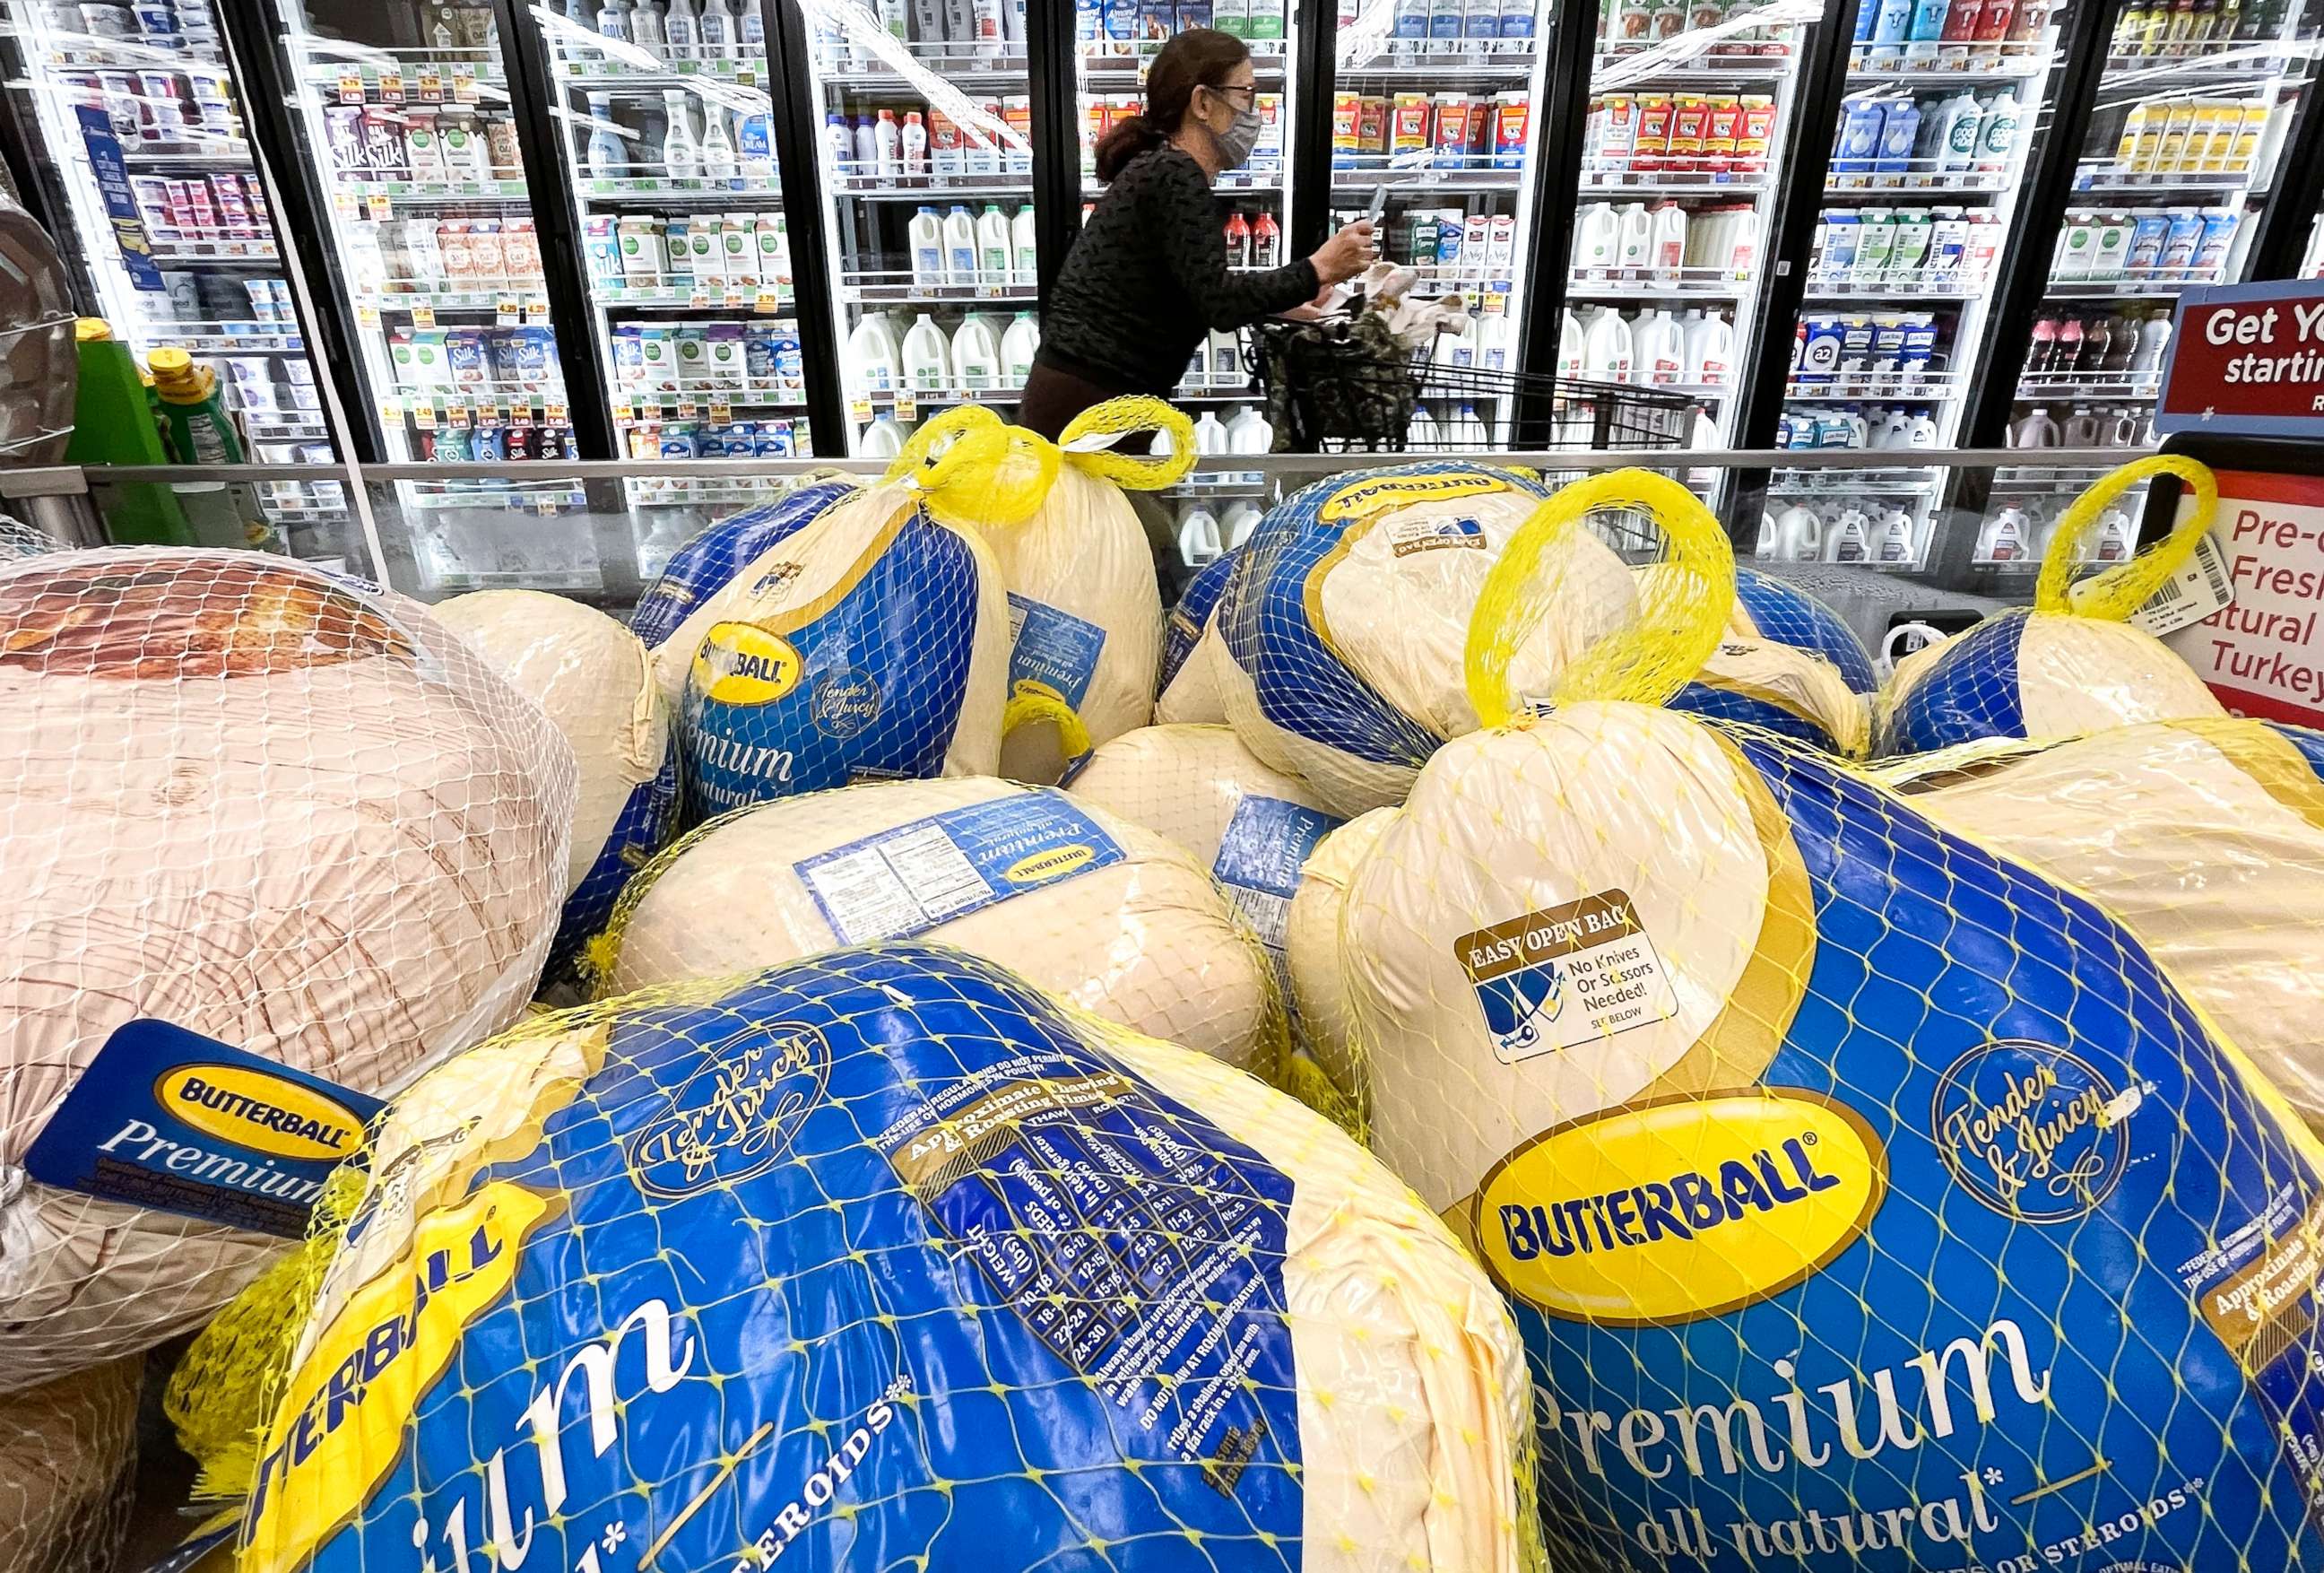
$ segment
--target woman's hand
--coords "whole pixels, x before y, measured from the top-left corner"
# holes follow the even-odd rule
[[[1328,286],[1357,276],[1375,260],[1373,243],[1374,225],[1367,218],[1345,226],[1314,253],[1310,258],[1322,285]]]

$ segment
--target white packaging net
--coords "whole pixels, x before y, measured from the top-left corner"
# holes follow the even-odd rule
[[[572,753],[549,722],[416,606],[296,563],[247,554],[121,550],[0,563],[0,746],[12,766],[0,789],[0,858],[12,896],[0,913],[0,1393],[144,1347],[203,1317],[230,1296],[277,1245],[267,1235],[43,1183],[25,1169],[27,1154],[111,1034],[131,1022],[159,1022],[357,1092],[378,1092],[515,1019],[533,989],[562,896],[576,784]],[[171,1198],[180,1181],[246,1188],[255,1202],[275,1195],[262,1151],[232,1143],[266,1115],[217,1117],[217,1143],[156,1115],[162,1090],[122,1083],[86,1119],[113,1147],[84,1155],[126,1196]],[[272,1108],[263,1086],[251,1085],[235,1110]]]

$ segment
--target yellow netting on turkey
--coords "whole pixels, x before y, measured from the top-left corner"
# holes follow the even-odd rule
[[[238,1561],[252,1573],[337,1573],[472,1559],[604,1569],[763,1567],[1270,1568],[1287,1573],[1533,1573],[1543,1567],[1528,1492],[1527,1395],[1517,1335],[1490,1283],[1412,1193],[1326,1120],[1213,1059],[1127,1032],[954,948],[908,944],[840,951],[733,979],[687,981],[530,1021],[426,1077],[391,1107],[371,1139],[367,1180],[302,1323],[272,1360],[277,1393],[254,1456]]]
[[[1074,419],[1055,444],[973,406],[946,412],[920,430],[890,468],[890,479],[909,475],[931,457],[973,446],[938,503],[954,521],[977,532],[995,555],[1009,589],[1012,659],[999,773],[1028,782],[1054,783],[1094,747],[1146,722],[1153,701],[1163,630],[1158,587],[1144,529],[1122,491],[1160,489],[1182,479],[1194,458],[1192,423],[1158,398],[1128,397],[1103,402]],[[1128,451],[1150,434],[1166,440],[1163,455]]]
[[[2316,1320],[2324,1245],[2324,1153],[2213,1016],[2088,896],[1968,837],[1829,756],[1771,733],[1660,708],[1695,672],[1730,614],[1733,570],[1724,532],[1688,495],[1650,477],[1610,475],[1545,503],[1495,569],[1470,640],[1470,694],[1485,727],[1435,750],[1404,802],[1338,831],[1336,973],[1323,996],[1351,1037],[1344,1068],[1363,1081],[1375,1152],[1471,1245],[1514,1308],[1534,1373],[1545,1528],[1554,1567],[1631,1569],[2201,1568],[2242,1573],[2316,1564],[2324,1357]],[[1665,542],[1629,626],[1563,665],[1547,694],[1517,691],[1501,664],[1572,561],[1558,543],[1612,504],[1651,515]]]

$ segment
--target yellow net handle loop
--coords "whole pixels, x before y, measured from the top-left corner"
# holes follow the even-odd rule
[[[1661,705],[1690,681],[1717,648],[1734,605],[1736,578],[1732,550],[1723,527],[1694,495],[1669,477],[1628,467],[1570,484],[1542,503],[1512,537],[1483,587],[1469,627],[1464,665],[1467,691],[1484,727],[1503,726],[1528,713],[1524,697],[1511,691],[1507,673],[1514,655],[1560,606],[1558,568],[1540,582],[1545,560],[1578,538],[1591,514],[1609,509],[1628,509],[1652,518],[1665,536],[1665,555],[1638,578],[1639,615],[1634,623],[1591,643],[1559,672],[1552,698],[1558,705],[1600,699]]]
[[[999,417],[990,409],[974,404],[954,407],[932,416],[919,425],[907,438],[882,478],[889,485],[910,481],[954,443],[973,430],[1001,425]]]
[[[1057,449],[1032,432],[1003,423],[989,408],[964,404],[933,416],[910,436],[883,478],[911,486],[931,513],[950,523],[988,527],[1008,527],[1024,523],[1039,511],[1056,478],[1060,458]]]
[[[1045,721],[1056,725],[1059,733],[1061,752],[1069,762],[1091,752],[1094,744],[1084,722],[1061,692],[1051,686],[1029,680],[1019,680],[1005,708],[1002,721],[1002,734],[1004,738],[1024,725]]]
[[[2039,572],[2034,600],[2036,611],[2070,614],[2106,621],[2126,621],[2181,569],[2216,518],[2218,498],[2217,477],[2206,465],[2182,454],[2148,456],[2117,467],[2084,490],[2061,516]],[[2092,578],[2074,595],[2074,576],[2104,510],[2130,489],[2161,475],[2175,476],[2190,489],[2196,506],[2162,541]]]
[[[1059,440],[1066,460],[1087,474],[1107,479],[1125,489],[1154,491],[1177,483],[1191,470],[1196,457],[1193,421],[1182,412],[1156,396],[1134,395],[1108,400],[1086,410],[1065,427]],[[1169,453],[1138,455],[1114,452],[1110,444],[1119,437],[1140,430],[1155,430],[1167,438]]]

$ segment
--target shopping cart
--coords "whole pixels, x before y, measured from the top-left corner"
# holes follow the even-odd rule
[[[1359,317],[1304,321],[1266,320],[1257,324],[1248,358],[1264,387],[1279,448],[1296,452],[1402,451],[1408,448],[1484,451],[1511,449],[1516,421],[1546,421],[1546,447],[1576,449],[1668,449],[1687,447],[1701,407],[1695,398],[1668,390],[1489,368],[1410,352],[1381,323]],[[1431,412],[1422,441],[1413,441],[1416,420],[1425,410]]]

